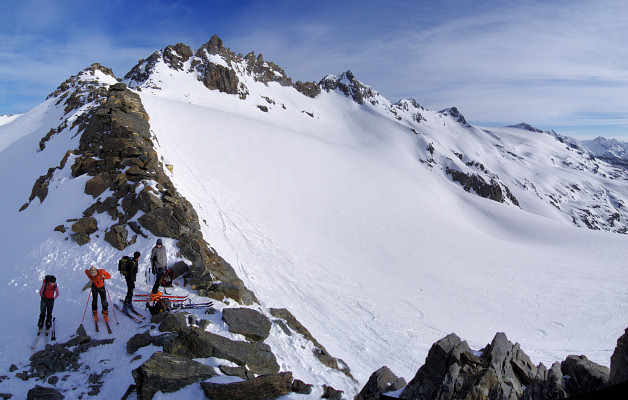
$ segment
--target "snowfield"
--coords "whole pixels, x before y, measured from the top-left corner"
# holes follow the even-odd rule
[[[418,136],[406,124],[382,111],[391,104],[381,97],[378,105],[356,103],[338,92],[322,92],[315,100],[273,82],[268,85],[240,76],[250,93],[246,100],[207,89],[193,76],[158,64],[150,85],[138,91],[148,115],[158,155],[173,165],[172,182],[197,210],[205,239],[228,261],[261,302],[259,309],[288,308],[328,351],[348,364],[357,382],[324,367],[312,356],[311,343],[295,336],[288,339],[274,328],[267,342],[276,354],[283,371],[292,371],[295,378],[316,385],[312,398],[319,398],[325,383],[353,398],[374,371],[384,365],[409,381],[424,361],[431,344],[453,331],[477,350],[489,344],[496,332],[505,332],[510,341],[518,342],[534,363],[550,364],[571,354],[583,354],[595,362],[606,366],[628,319],[627,235],[577,228],[565,214],[540,199],[543,193],[575,179],[583,186],[597,178],[559,166],[574,155],[552,136],[513,128],[464,127],[451,118],[424,109]],[[26,370],[39,312],[38,290],[45,274],[56,274],[61,292],[55,307],[58,342],[66,342],[80,324],[87,300],[85,269],[92,265],[107,269],[114,277],[107,283],[112,300],[123,298],[127,287],[115,268],[121,255],[142,252],[137,291],[147,291],[144,273],[155,238],[142,239],[121,253],[103,241],[104,232],[81,248],[65,233],[53,231],[57,225],[69,226],[94,199],[83,193],[86,176],[71,178],[72,155],[64,168],[56,170],[43,204],[37,198],[22,212],[37,178],[59,164],[67,150],[78,147],[77,128],[68,128],[48,142],[45,151],[39,151],[38,141],[64,116],[53,97],[29,112],[0,126],[0,206],[2,218],[0,264],[2,269],[0,375],[15,375],[7,370],[12,363]],[[113,369],[104,375],[100,398],[120,398],[133,379],[129,373],[159,348],[151,346],[139,350],[142,359],[134,361],[124,348],[129,337],[148,329],[119,314],[112,322],[114,345],[92,348],[80,359],[86,369],[61,378],[56,387],[77,394],[90,390],[83,374]],[[444,149],[471,155],[507,182],[522,206],[495,202],[465,191],[440,171],[425,164],[427,142],[443,154]],[[23,399],[34,383],[13,379],[0,381],[0,391]],[[155,398],[205,398],[199,385],[191,385],[173,394],[158,393]],[[496,142],[518,150],[525,161],[501,162]],[[235,338],[218,314],[209,317],[212,321],[211,331]],[[608,185],[610,193],[627,195],[628,183],[620,178]],[[524,176],[536,183],[537,194],[514,183]],[[165,242],[170,265],[177,260],[175,240]],[[84,325],[94,338],[110,337],[103,329],[95,335],[88,311]],[[187,293],[179,279],[176,293]],[[218,365],[218,359],[205,359],[207,365]],[[233,380],[222,375],[210,381]],[[306,398],[295,394],[284,398]]]

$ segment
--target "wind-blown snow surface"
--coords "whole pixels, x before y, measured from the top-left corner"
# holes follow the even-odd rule
[[[410,379],[424,360],[431,343],[454,331],[477,349],[490,342],[496,331],[504,331],[512,341],[518,341],[534,361],[549,364],[570,354],[583,354],[598,363],[608,365],[614,346],[626,325],[628,293],[624,259],[627,237],[575,228],[561,221],[556,211],[537,209],[538,215],[471,195],[421,165],[418,159],[418,139],[410,131],[367,106],[359,106],[343,96],[323,92],[316,100],[305,98],[292,89],[246,81],[252,99],[282,99],[265,114],[256,109],[254,101],[243,102],[232,96],[210,93],[189,77],[163,74],[162,90],[145,90],[140,93],[160,145],[158,150],[174,167],[174,184],[197,207],[206,239],[236,268],[239,274],[266,306],[288,307],[333,355],[345,359],[362,385],[374,370],[385,364],[398,374]],[[545,153],[555,140],[548,135],[531,135],[522,129],[491,129],[491,133],[520,143],[526,154]],[[450,142],[473,147],[459,135]],[[487,150],[479,147],[468,149],[484,155]]]
[[[206,240],[235,268],[238,274],[259,297],[263,308],[287,307],[335,357],[345,359],[360,384],[354,385],[338,373],[324,368],[297,337],[287,342],[274,334],[268,339],[283,369],[293,371],[296,378],[318,385],[312,397],[320,397],[320,383],[327,383],[351,397],[382,364],[409,380],[423,363],[431,343],[454,331],[477,350],[490,342],[497,331],[503,331],[537,362],[551,363],[570,354],[582,354],[605,366],[627,321],[628,278],[625,272],[626,236],[575,228],[555,209],[534,201],[534,196],[523,191],[514,193],[529,211],[466,193],[457,185],[419,161],[425,150],[424,134],[441,147],[460,148],[488,163],[495,146],[482,143],[482,135],[516,144],[527,157],[541,156],[558,143],[551,136],[510,128],[468,131],[431,111],[419,136],[367,104],[360,106],[340,94],[324,92],[314,100],[272,82],[268,86],[241,77],[250,92],[247,100],[208,90],[188,74],[164,71],[153,80],[162,90],[145,89],[140,92],[162,159],[174,165],[173,183],[198,211]],[[43,152],[37,152],[40,138],[64,116],[52,99],[0,128],[0,174],[2,221],[0,262],[3,274],[0,315],[0,375],[6,375],[11,362],[23,369],[27,363],[40,305],[37,291],[45,274],[54,273],[59,278],[61,295],[55,306],[59,342],[66,341],[81,321],[88,294],[79,290],[86,281],[83,270],[91,265],[107,268],[114,276],[107,286],[113,299],[123,297],[126,285],[114,269],[121,254],[98,237],[82,248],[52,228],[78,216],[94,200],[82,192],[87,177],[71,178],[69,165],[55,173],[43,204],[35,199],[25,211],[17,211],[26,202],[36,179],[59,162],[67,150],[77,147],[76,130],[69,129],[51,139]],[[113,325],[115,344],[90,350],[80,360],[95,373],[111,367],[99,396],[118,399],[132,380],[130,371],[140,365],[155,347],[141,349],[142,360],[132,362],[124,347],[128,338],[146,329],[119,315],[120,325]],[[123,253],[142,252],[139,288],[154,238],[140,239]],[[11,379],[0,383],[0,392],[10,392],[21,399],[34,383]],[[551,164],[537,171],[537,182],[551,185],[567,175],[554,175]],[[156,398],[204,398],[197,384],[171,395],[158,394]],[[62,389],[87,388],[78,374],[56,384]],[[219,317],[212,319],[212,330],[230,336]],[[174,241],[167,240],[170,262],[176,260]],[[87,314],[85,324],[89,334],[101,339],[106,333],[95,335]],[[503,176],[505,168],[496,161],[489,167]],[[270,111],[264,114],[257,106],[266,105]]]

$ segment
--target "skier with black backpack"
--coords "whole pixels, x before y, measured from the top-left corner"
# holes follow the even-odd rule
[[[40,314],[38,324],[38,335],[44,327],[44,320],[45,322],[46,335],[47,335],[52,325],[52,313],[54,305],[54,301],[59,297],[59,291],[56,282],[55,276],[46,274],[39,292],[41,298],[40,305]]]
[[[123,308],[123,313],[127,315],[129,314],[129,309],[134,311],[133,302],[133,293],[135,286],[136,277],[138,270],[138,263],[140,256],[140,252],[135,251],[132,259],[126,256],[122,258],[119,262],[118,268],[121,273],[125,278],[127,286],[127,293],[124,301]]]

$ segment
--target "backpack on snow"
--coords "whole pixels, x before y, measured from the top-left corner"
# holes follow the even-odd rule
[[[161,278],[161,286],[166,287],[172,287],[172,283],[175,277],[175,273],[172,269],[168,267],[163,274]]]

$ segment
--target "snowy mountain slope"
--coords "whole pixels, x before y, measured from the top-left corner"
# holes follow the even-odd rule
[[[231,265],[260,300],[262,310],[286,306],[333,355],[346,361],[359,384],[316,363],[308,343],[273,332],[269,340],[283,368],[306,382],[318,384],[312,397],[320,397],[320,384],[328,383],[351,397],[374,370],[385,364],[408,381],[422,364],[431,343],[454,331],[476,349],[484,346],[498,330],[520,343],[533,360],[548,365],[574,352],[606,365],[626,321],[627,280],[622,262],[627,236],[573,227],[586,225],[578,210],[588,210],[585,218],[593,228],[622,231],[627,187],[623,173],[565,144],[552,135],[518,128],[481,128],[468,125],[456,108],[436,112],[424,109],[412,99],[393,104],[348,73],[326,77],[323,85],[292,84],[280,68],[258,56],[237,57],[214,40],[195,53],[177,45],[151,56],[127,75],[126,82],[140,93],[160,157],[174,166],[170,179],[197,210],[204,237]],[[86,177],[73,178],[68,165],[53,172],[43,204],[36,198],[20,213],[35,181],[49,169],[58,166],[68,150],[77,147],[80,114],[102,99],[86,99],[88,106],[66,112],[60,92],[35,109],[0,128],[0,172],[0,184],[12,188],[2,199],[4,226],[0,240],[9,244],[0,257],[7,280],[0,301],[17,306],[1,310],[2,320],[19,321],[16,327],[3,326],[2,367],[25,361],[37,318],[37,290],[44,273],[56,273],[63,293],[55,308],[63,341],[76,329],[86,303],[83,269],[92,264],[112,268],[120,254],[100,237],[81,247],[53,228],[74,217],[94,201],[83,193]],[[125,341],[139,330],[122,319],[113,348],[92,350],[83,360],[97,373],[112,366],[100,395],[118,398],[131,381],[130,370],[140,365],[124,352]],[[143,268],[155,239],[140,238],[123,252],[141,251]],[[22,395],[33,385],[13,379],[0,383],[0,390]],[[84,375],[76,374],[59,384],[65,389],[76,386],[85,391]],[[167,398],[202,398],[200,388],[191,386]],[[124,281],[116,275],[109,286],[113,298],[124,295]],[[118,81],[97,71],[93,73],[105,87]],[[175,241],[166,240],[170,260],[177,260]],[[225,325],[217,318],[211,328],[227,336]],[[614,225],[607,219],[616,212],[621,215]],[[52,132],[41,151],[41,138]]]
[[[615,139],[610,139],[599,137],[593,140],[586,140],[582,142],[591,152],[597,156],[606,157],[614,157],[622,159],[628,159],[628,143],[619,141]]]
[[[91,177],[86,175],[74,176],[73,159],[81,153],[79,143],[81,126],[104,100],[109,86],[118,81],[101,66],[92,66],[66,82],[40,106],[0,129],[0,137],[4,146],[0,159],[3,171],[13,171],[19,166],[17,173],[4,173],[0,178],[3,186],[13,188],[3,199],[3,220],[7,227],[0,238],[7,246],[1,257],[6,286],[0,297],[5,304],[13,305],[2,310],[2,319],[16,324],[4,324],[2,332],[5,340],[0,351],[3,369],[0,391],[23,399],[33,384],[32,380],[24,382],[17,378],[6,380],[10,364],[17,364],[20,371],[28,369],[29,347],[33,341],[39,307],[37,291],[45,274],[55,274],[59,281],[61,296],[55,304],[59,342],[66,342],[81,322],[88,305],[88,292],[80,292],[87,279],[82,271],[92,265],[109,270],[113,276],[108,283],[109,296],[115,301],[124,296],[127,289],[123,279],[116,271],[117,261],[122,255],[138,251],[142,253],[138,278],[138,291],[149,291],[144,276],[155,237],[140,237],[121,253],[104,240],[106,227],[114,223],[106,212],[94,214],[100,228],[86,245],[79,247],[71,237],[68,227],[93,203],[94,197],[85,194],[86,183]],[[99,385],[99,395],[108,398],[119,398],[133,381],[131,370],[138,367],[151,353],[160,349],[152,346],[142,351],[141,362],[126,353],[126,342],[132,336],[147,329],[147,324],[138,326],[111,310],[115,341],[114,345],[93,349],[81,357],[79,371],[59,374],[62,380],[54,385],[63,392],[77,397],[93,391]],[[298,336],[288,337],[276,326],[267,342],[278,349],[281,363],[298,377],[317,385],[313,393],[321,395],[323,382],[347,391],[356,391],[357,385],[339,371],[330,371],[315,358],[313,344]],[[199,310],[199,318],[210,319],[210,331],[235,340],[244,340],[241,336],[229,332],[219,313],[208,318]],[[163,238],[170,264],[182,259],[175,240]],[[202,392],[199,386],[181,391],[180,398],[201,397]],[[88,314],[83,322],[95,339],[109,337],[106,333],[95,334]],[[201,299],[192,292],[182,288],[174,290],[178,294],[189,294],[193,302]],[[209,359],[200,361],[216,367],[226,362]],[[224,382],[234,380],[221,374],[212,382]],[[96,374],[104,376],[104,382],[96,384],[100,379],[89,377]],[[215,304],[219,312],[229,302]],[[101,198],[109,196],[106,191]]]
[[[8,123],[19,117],[19,116],[23,114],[13,114],[9,115],[0,115],[0,125],[3,125]]]
[[[432,341],[453,330],[477,345],[487,342],[497,329],[514,336],[536,361],[551,362],[578,348],[597,362],[606,363],[616,335],[624,325],[621,306],[626,294],[616,280],[623,281],[619,258],[626,239],[619,236],[574,229],[569,224],[620,231],[624,228],[625,174],[548,135],[515,128],[481,128],[469,126],[457,110],[429,111],[410,100],[392,104],[372,90],[357,103],[352,90],[322,91],[314,100],[276,82],[260,82],[248,74],[236,74],[248,93],[247,99],[206,89],[194,71],[192,57],[176,71],[157,59],[147,83],[126,81],[138,88],[153,122],[151,126],[160,143],[160,153],[174,165],[174,181],[206,222],[202,228],[214,247],[231,262],[264,303],[287,304],[308,327],[353,368],[360,382],[383,363],[407,377],[420,365]],[[503,194],[504,205],[468,194],[449,178],[448,169],[483,177],[485,184],[494,181],[504,194],[508,188],[517,202]],[[616,229],[606,218],[617,212],[622,215]],[[583,294],[574,295],[574,288],[587,288]],[[348,88],[352,78],[339,76]],[[583,324],[593,328],[581,332]]]

